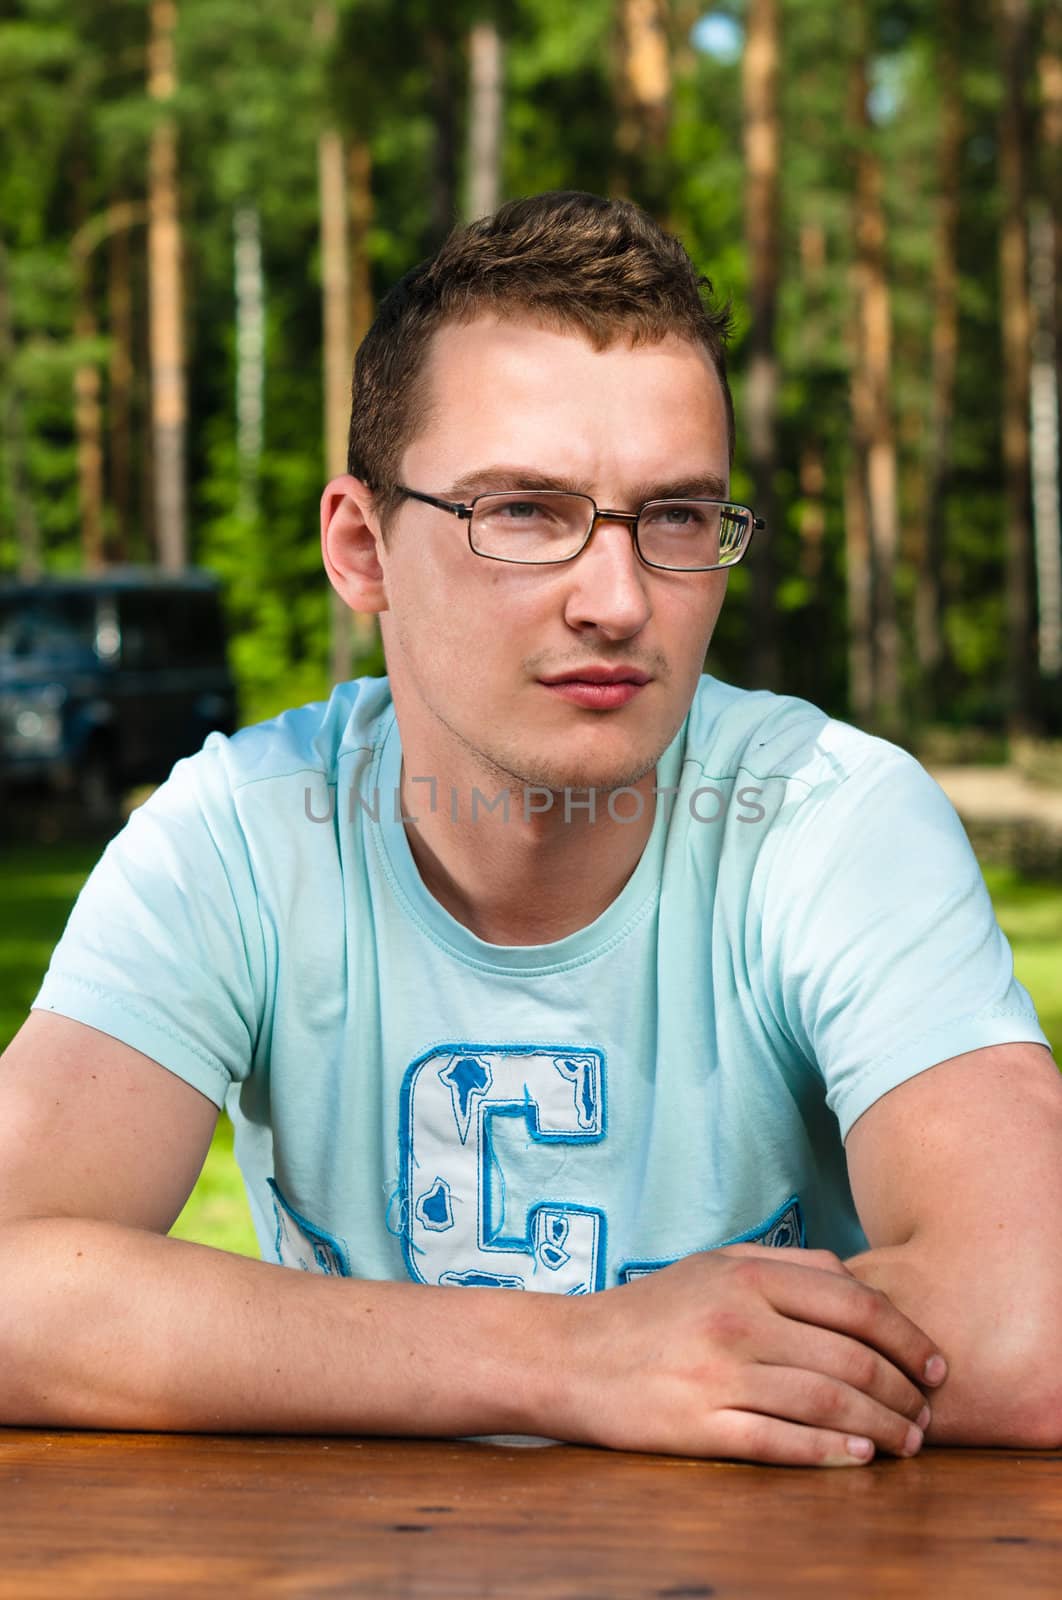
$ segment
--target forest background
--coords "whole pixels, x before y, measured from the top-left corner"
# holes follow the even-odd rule
[[[545,187],[631,196],[678,234],[737,317],[731,358],[740,430],[734,489],[769,525],[732,577],[708,669],[743,686],[782,688],[912,745],[923,735],[1062,734],[1062,564],[1059,529],[1059,367],[1062,290],[1062,9],[1057,0],[752,0],[714,5],[674,0],[100,0],[3,0],[0,20],[0,574],[87,570],[122,561],[208,566],[223,578],[245,721],[326,693],[334,678],[383,669],[374,622],[336,612],[319,563],[316,502],[327,475],[344,468],[351,356],[381,293],[461,220]]]
[[[707,669],[737,684],[794,692],[944,762],[1033,750],[1042,777],[1062,777],[1062,668],[1062,558],[1059,528],[1059,360],[1062,348],[1062,0],[449,0],[0,0],[0,576],[93,570],[125,561],[209,567],[222,578],[245,722],[325,694],[337,678],[384,668],[374,623],[336,608],[320,566],[317,505],[322,482],[345,466],[351,357],[381,294],[458,222],[545,187],[631,196],[678,234],[736,315],[731,364],[739,425],[734,488],[769,524],[732,577]],[[21,1022],[97,846],[57,842],[0,853],[0,1049]],[[1036,883],[999,864],[986,869],[995,904],[1057,1055],[1062,1037],[1058,872]],[[176,1232],[223,1247],[257,1253],[225,1120]]]

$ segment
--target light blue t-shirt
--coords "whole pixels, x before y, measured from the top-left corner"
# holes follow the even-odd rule
[[[229,1110],[263,1256],[310,1270],[439,1284],[497,1284],[578,1295],[629,1280],[692,1252],[740,1239],[828,1248],[845,1256],[867,1247],[849,1190],[842,1140],[855,1120],[885,1092],[937,1062],[987,1044],[1044,1040],[960,822],[940,789],[911,756],[792,697],[742,690],[703,677],[685,723],[658,764],[655,821],[641,860],[617,898],[593,923],[548,946],[499,947],[480,940],[429,895],[414,864],[398,808],[401,746],[387,679],[364,679],[229,739],[213,734],[129,820],[83,888],[35,1003],[121,1038]],[[462,811],[472,800],[423,783],[421,805]],[[631,794],[615,798],[614,814],[634,814]]]

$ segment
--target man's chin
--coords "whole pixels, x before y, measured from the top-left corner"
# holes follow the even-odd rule
[[[477,752],[484,780],[515,790],[545,790],[563,800],[564,792],[596,790],[603,805],[613,791],[633,788],[653,773],[673,734],[661,742],[661,731],[658,727],[640,738],[614,739],[594,749],[592,741],[556,735],[551,729],[524,730],[529,736],[507,749],[502,745],[489,746],[479,745]]]
[[[670,740],[658,747],[659,732],[651,743],[632,740],[626,748],[602,749],[558,749],[551,759],[546,758],[537,764],[539,776],[528,780],[557,792],[568,790],[594,790],[604,799],[612,792],[635,787],[653,773]]]
[[[644,758],[636,763],[628,762],[622,765],[616,763],[580,762],[563,765],[553,763],[528,766],[522,779],[524,787],[547,790],[561,798],[565,793],[585,795],[593,790],[602,801],[618,790],[635,788],[648,774],[653,772],[659,757],[655,754],[650,758]]]

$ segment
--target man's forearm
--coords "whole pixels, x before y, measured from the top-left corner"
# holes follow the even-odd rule
[[[997,1236],[975,1239],[972,1234],[963,1240],[913,1238],[904,1244],[873,1249],[845,1261],[847,1268],[866,1283],[885,1292],[895,1305],[927,1331],[948,1358],[949,1376],[931,1398],[932,1417],[926,1441],[933,1444],[1034,1448],[1062,1446],[1062,1388],[1057,1379],[1057,1331],[1062,1315],[1062,1274],[1052,1274],[1052,1253]]]
[[[0,1236],[0,1424],[145,1430],[411,1434],[444,1437],[513,1432],[630,1449],[820,1465],[864,1463],[875,1448],[906,1455],[920,1446],[921,1381],[937,1352],[923,1331],[844,1271],[835,1257],[810,1251],[805,1264],[782,1252],[750,1246],[697,1254],[642,1280],[586,1297],[318,1277],[112,1223],[38,1217],[5,1224]]]
[[[406,1433],[445,1436],[502,1432],[548,1432],[549,1405],[563,1371],[557,1335],[567,1308],[556,1297],[319,1277],[107,1222],[44,1217],[7,1224],[0,1233],[0,1424],[187,1431]]]

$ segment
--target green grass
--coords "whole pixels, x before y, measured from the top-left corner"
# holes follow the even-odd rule
[[[1041,1024],[1050,1042],[1056,1060],[1062,1067],[1062,888],[1040,880],[1025,879],[1008,867],[985,867],[984,873],[998,919],[1012,946],[1017,978],[1029,991],[1037,1008]]]
[[[10,848],[0,851],[0,1047],[4,1047],[21,1024],[42,977],[52,949],[63,928],[72,903],[98,852],[92,845],[59,843],[53,845]]]
[[[219,1117],[211,1146],[199,1178],[180,1215],[170,1230],[173,1236],[203,1243],[240,1254],[257,1257],[260,1253],[249,1211],[244,1185],[233,1154],[233,1127],[226,1114]]]
[[[58,843],[0,849],[0,1051],[4,1048],[25,1017],[73,901],[99,850],[87,844]],[[1017,975],[1032,996],[1057,1060],[1062,1061],[1062,887],[1024,879],[1009,869],[988,867],[984,873],[1001,925],[1013,945]],[[232,1126],[222,1115],[200,1178],[172,1231],[177,1236],[253,1256],[259,1253],[239,1172],[232,1153]]]

